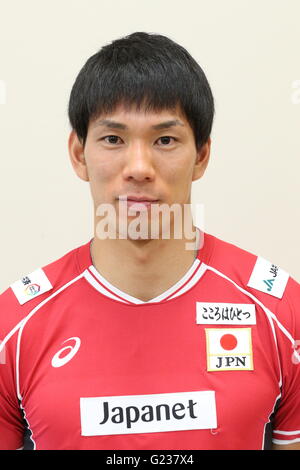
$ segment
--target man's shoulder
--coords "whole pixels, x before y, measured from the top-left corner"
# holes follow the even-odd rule
[[[0,294],[0,322],[1,336],[6,333],[31,312],[36,307],[64,286],[73,281],[82,274],[89,261],[89,247],[90,241],[88,243],[71,250],[59,258],[22,276],[16,281],[11,284],[4,292]]]
[[[207,262],[208,269],[230,282],[235,284],[237,288],[254,297],[267,308],[279,315],[287,304],[293,309],[290,305],[300,304],[300,285],[294,278],[290,276],[288,271],[274,262],[260,254],[256,254],[251,251],[242,248],[237,244],[225,241],[213,235],[205,234],[213,248],[210,256]]]

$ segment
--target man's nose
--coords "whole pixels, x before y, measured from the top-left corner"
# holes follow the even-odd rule
[[[155,171],[154,169],[152,152],[150,146],[140,142],[136,142],[136,143],[129,145],[124,155],[124,161],[123,174],[125,179],[134,179],[138,181],[142,181],[146,179],[150,180],[154,178]]]

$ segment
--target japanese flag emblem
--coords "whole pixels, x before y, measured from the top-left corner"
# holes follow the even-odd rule
[[[207,355],[207,371],[248,370],[253,370],[253,358],[252,347],[251,328],[205,328]]]

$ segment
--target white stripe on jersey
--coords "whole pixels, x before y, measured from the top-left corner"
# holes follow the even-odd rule
[[[113,294],[102,286],[91,274],[89,270],[85,270],[84,275],[85,278],[88,282],[90,284],[97,290],[104,295],[109,297],[113,299],[124,303],[129,304],[129,302],[128,302]]]
[[[16,381],[17,395],[19,400],[22,401],[22,397],[20,392],[19,383],[19,365],[20,347],[20,343],[23,329],[28,320],[44,305],[68,287],[83,277],[83,273],[81,274],[64,285],[45,299],[34,308],[20,323],[17,343],[16,358]]]
[[[166,291],[154,298],[146,302],[132,296],[122,291],[113,285],[108,281],[97,271],[93,265],[88,268],[89,270],[99,282],[98,287],[89,275],[85,276],[88,281],[100,292],[107,296],[116,300],[127,301],[124,303],[142,304],[155,302],[159,302],[168,298],[172,298],[182,294],[184,292],[198,282],[201,276],[197,276],[198,267],[201,263],[199,259],[195,259],[192,265],[183,277],[175,284]],[[186,288],[185,284],[189,280],[189,286],[190,287]]]
[[[285,445],[291,444],[294,443],[300,442],[300,438],[296,438],[298,439],[286,440],[272,439],[272,441],[274,444]]]
[[[300,431],[299,430],[295,431],[287,431],[273,430],[273,433],[279,433],[285,435],[289,435],[300,434]]]

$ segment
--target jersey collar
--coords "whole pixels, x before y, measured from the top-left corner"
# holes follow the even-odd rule
[[[212,236],[206,234],[197,228],[200,239],[200,244],[197,256],[192,265],[180,280],[160,295],[148,301],[143,301],[128,294],[122,291],[112,284],[106,279],[96,269],[93,265],[90,251],[92,240],[78,249],[77,258],[80,272],[84,271],[84,276],[88,283],[94,287],[99,292],[109,298],[127,304],[136,305],[157,303],[175,298],[183,294],[194,286],[199,280],[205,272],[205,266],[204,261],[207,265],[212,249]]]

